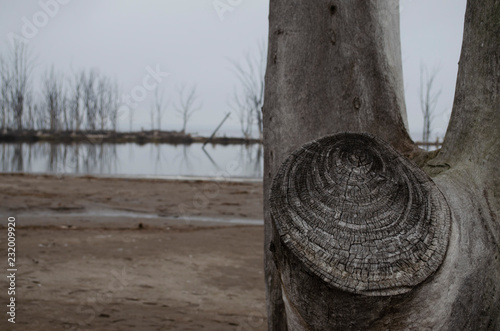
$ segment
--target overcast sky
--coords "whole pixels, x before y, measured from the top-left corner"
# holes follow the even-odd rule
[[[206,134],[215,128],[230,109],[228,99],[238,83],[228,59],[241,60],[247,52],[255,52],[259,41],[267,41],[269,0],[28,0],[0,0],[0,37],[3,41],[0,53],[5,53],[10,34],[27,37],[30,46],[37,56],[37,66],[33,77],[40,77],[52,64],[57,71],[68,73],[88,68],[97,68],[102,73],[116,78],[125,94],[142,85],[145,76],[156,70],[161,86],[174,101],[176,97],[175,86],[182,84],[196,84],[203,108],[194,115],[188,126],[188,131]],[[423,122],[419,104],[420,65],[425,64],[429,69],[439,68],[436,78],[436,87],[441,90],[433,132],[440,136],[444,135],[452,104],[461,45],[466,0],[401,0],[401,26],[405,88],[409,125],[413,137],[419,139]],[[147,99],[138,105],[134,118],[134,129],[151,128],[149,110],[153,92],[148,92]],[[162,122],[162,128],[180,130],[181,122],[170,105]],[[234,113],[221,130],[228,133],[239,134],[238,118]],[[122,114],[118,128],[128,129],[128,114]],[[231,10],[221,13],[216,10],[214,4],[227,4]],[[46,5],[57,2],[57,7]]]

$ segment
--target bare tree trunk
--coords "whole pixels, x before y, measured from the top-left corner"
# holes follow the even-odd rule
[[[264,112],[265,267],[269,324],[269,330],[422,330],[498,330],[500,326],[500,256],[499,189],[499,88],[500,2],[493,0],[468,3],[463,46],[454,110],[442,150],[436,158],[417,148],[408,136],[403,92],[398,1],[324,1],[291,3],[283,0],[273,0],[270,6],[269,47]],[[401,281],[398,264],[387,271],[380,265],[365,263],[363,267],[351,269],[347,263],[339,277],[334,268],[346,262],[331,250],[321,251],[346,234],[334,231],[322,238],[314,236],[318,228],[312,225],[314,208],[291,219],[304,221],[295,228],[287,229],[277,216],[271,218],[271,210],[291,211],[301,200],[295,200],[290,190],[282,187],[291,204],[284,207],[274,197],[270,202],[270,191],[273,178],[282,178],[286,173],[277,174],[279,167],[287,157],[305,143],[324,136],[344,132],[361,132],[373,135],[349,136],[348,143],[339,149],[349,155],[348,163],[362,164],[368,159],[377,160],[393,155],[397,168],[418,179],[409,186],[424,196],[429,192],[430,210],[439,210],[415,232],[441,233],[432,243],[431,251],[440,252],[435,259],[417,258],[400,259],[410,271]],[[367,262],[374,256],[390,259],[391,253],[361,246],[346,239],[341,245],[348,254],[347,261],[362,251]],[[403,244],[399,251],[426,251],[427,246]],[[306,147],[294,154],[296,158],[309,150],[323,156],[329,150]],[[436,184],[405,158],[414,159],[431,176]],[[356,240],[370,242],[374,232],[359,233]],[[298,187],[311,175],[294,177],[289,171],[286,178],[296,178]],[[333,207],[324,222],[331,222],[339,217]],[[449,240],[446,235],[446,215],[451,210]],[[316,175],[335,176],[325,166]],[[380,153],[367,152],[366,145],[375,146]],[[387,178],[398,183],[399,170]],[[401,211],[395,201],[390,201],[395,213]],[[351,175],[338,179],[350,185]],[[307,186],[320,194],[324,187]],[[353,206],[348,212],[355,214],[361,209]],[[384,274],[387,282],[370,273]],[[299,242],[294,241],[294,233],[301,233]],[[342,163],[343,157],[331,160]],[[346,185],[345,197],[351,194]],[[394,240],[387,234],[386,241]],[[428,208],[419,203],[418,208]]]
[[[116,132],[120,106],[120,93],[118,85],[115,80],[110,86],[109,100],[110,110],[110,118],[111,126],[113,131]]]
[[[34,129],[35,125],[34,126],[35,120],[35,114],[37,109],[35,105],[35,101],[33,99],[33,95],[31,92],[27,94],[26,101],[27,114],[24,126],[25,129],[30,129],[30,130]]]
[[[154,106],[152,112],[156,111],[157,130],[161,131],[161,124],[162,120],[165,110],[168,105],[169,101],[168,100],[165,104],[164,99],[164,90],[160,91],[160,87],[158,87],[155,91],[155,95]]]
[[[90,70],[87,75],[84,76],[83,81],[83,97],[88,129],[93,131],[96,130],[97,122],[97,109],[98,103],[97,99],[96,86],[98,78],[98,74],[95,70]]]
[[[7,130],[8,120],[8,112],[10,105],[10,95],[9,95],[11,80],[8,67],[4,59],[0,57],[0,77],[1,81],[0,92],[0,97],[1,119],[1,127],[2,131]]]
[[[42,93],[44,98],[47,115],[49,122],[49,129],[53,132],[60,130],[62,124],[66,126],[66,113],[65,115],[66,98],[63,84],[64,80],[62,76],[56,75],[52,66],[50,72],[46,72],[43,83],[43,88]]]
[[[154,109],[151,109],[150,112],[151,128],[152,132],[153,131],[155,130],[154,121]]]
[[[262,109],[264,101],[264,93],[265,87],[264,80],[265,68],[266,64],[265,59],[265,43],[259,43],[257,55],[254,56],[250,53],[247,54],[244,62],[231,61],[240,85],[235,91],[230,101],[230,106],[237,111],[240,120],[242,132],[245,138],[249,138],[252,131],[253,124],[256,122],[260,140],[263,136],[263,130]]]
[[[97,103],[97,113],[99,126],[101,131],[105,130],[109,118],[111,106],[109,96],[112,92],[111,82],[105,76],[101,76],[98,81],[96,97]]]
[[[427,70],[425,66],[421,67],[420,78],[420,97],[421,109],[423,117],[423,129],[422,140],[425,144],[430,143],[432,128],[432,122],[434,118],[435,114],[435,109],[441,90],[435,91],[434,82],[437,73],[437,69],[432,70],[430,73]],[[424,147],[428,150],[428,144]]]
[[[81,106],[83,85],[85,84],[85,76],[83,70],[82,72],[73,74],[72,81],[70,86],[71,88],[69,105],[71,109],[71,125],[76,132],[81,131],[81,124],[83,120],[83,116],[81,113],[82,108]]]
[[[70,130],[70,122],[68,114],[68,109],[67,104],[68,106],[66,91],[62,91],[62,94],[60,100],[60,110],[63,116],[63,126],[66,131]]]
[[[15,124],[16,130],[22,130],[23,126],[22,125],[23,115],[25,107],[25,99],[30,87],[29,80],[33,66],[33,62],[30,51],[26,45],[21,42],[16,42],[11,51],[8,67],[10,80],[10,97],[11,107]]]
[[[187,124],[194,112],[195,112],[201,109],[201,103],[198,102],[198,96],[196,92],[196,86],[188,87],[187,92],[185,87],[187,86],[183,85],[178,88],[178,103],[174,104],[174,108],[178,114],[181,118],[183,123],[182,126],[182,133],[186,133]]]

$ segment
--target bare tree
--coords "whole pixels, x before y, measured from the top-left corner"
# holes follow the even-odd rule
[[[43,80],[42,92],[46,114],[46,118],[48,119],[49,129],[54,132],[60,130],[64,125],[64,116],[66,103],[66,99],[64,87],[64,80],[62,76],[55,73],[53,66],[50,71],[45,73]]]
[[[151,130],[154,131],[155,129],[155,112],[153,108],[150,111],[150,116],[151,126]]]
[[[10,76],[9,70],[6,62],[0,55],[0,100],[1,122],[1,127],[2,131],[6,130],[9,123],[10,96],[10,83],[11,85]]]
[[[157,126],[157,130],[161,131],[161,124],[163,116],[165,111],[168,106],[169,102],[168,99],[166,102],[164,99],[165,90],[160,90],[159,86],[155,91],[154,107],[154,111],[152,110],[152,114],[154,112],[154,113],[153,117],[156,117]]]
[[[248,51],[243,62],[231,61],[237,77],[241,85],[235,90],[230,102],[230,106],[237,111],[240,121],[242,133],[248,139],[251,134],[253,124],[256,122],[259,134],[259,138],[262,138],[263,129],[262,122],[262,108],[264,101],[264,91],[265,85],[264,78],[266,63],[266,48],[264,42],[260,42],[258,46],[256,55],[253,55]]]
[[[410,138],[404,124],[405,112],[399,25],[399,0],[371,1],[302,1],[272,0],[270,4],[269,39],[264,114],[265,273],[269,330],[500,330],[500,200],[499,196],[500,170],[500,48],[500,0],[467,1],[462,49],[452,115],[441,150],[437,153],[420,150]]]
[[[44,110],[45,110],[44,107],[43,103],[40,103],[33,106],[37,109],[35,113],[34,119],[34,123],[37,130],[41,130],[46,129],[47,125],[47,121]]]
[[[7,75],[9,83],[9,94],[10,107],[13,115],[14,125],[17,130],[22,130],[23,118],[23,114],[25,107],[25,98],[31,87],[29,83],[34,64],[33,56],[27,45],[19,41],[15,41],[10,51],[7,61]]]
[[[438,70],[436,69],[432,70],[429,74],[425,66],[421,66],[420,75],[420,104],[423,117],[424,121],[423,128],[422,141],[425,143],[429,143],[431,138],[432,128],[432,122],[435,117],[435,109],[441,90],[434,91],[434,80],[437,74]]]
[[[33,93],[31,90],[28,94],[27,92],[26,101],[26,106],[27,112],[24,127],[26,129],[33,130],[35,127],[35,120],[37,115],[38,109],[38,107],[35,100],[34,101]]]
[[[184,85],[177,88],[178,92],[178,104],[174,104],[174,108],[181,118],[183,122],[182,128],[182,132],[185,133],[187,124],[193,113],[201,109],[201,105],[198,101],[198,97],[196,93],[196,85],[188,88]]]
[[[88,130],[96,130],[97,122],[97,112],[98,102],[97,98],[96,87],[98,79],[98,74],[93,68],[89,72],[84,75],[83,82],[83,102],[86,116],[87,126]]]
[[[252,129],[254,125],[254,113],[251,108],[246,107],[249,105],[245,104],[239,104],[241,103],[235,101],[235,107],[232,108],[238,112],[238,116],[240,123],[240,128],[244,138],[249,140],[252,136]]]
[[[116,132],[117,128],[118,117],[120,116],[120,94],[121,96],[120,90],[116,81],[116,80],[112,82],[109,88],[109,117],[111,125],[111,129]]]
[[[65,85],[62,85],[63,87],[61,98],[61,102],[60,104],[62,116],[62,128],[66,131],[70,130],[71,123],[70,110],[68,107],[68,100],[67,91]]]
[[[83,99],[83,89],[84,85],[85,75],[84,71],[73,73],[71,78],[70,85],[69,105],[70,113],[70,130],[79,131],[81,130],[84,117],[82,101]]]
[[[98,80],[96,95],[97,101],[97,113],[100,130],[104,130],[107,126],[109,118],[109,113],[111,109],[111,101],[110,97],[112,94],[112,89],[107,77],[101,75]]]

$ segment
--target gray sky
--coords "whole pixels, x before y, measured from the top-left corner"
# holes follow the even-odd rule
[[[3,41],[0,53],[5,53],[9,33],[26,37],[37,58],[37,66],[33,77],[38,78],[53,64],[56,70],[67,73],[86,68],[98,68],[100,72],[116,78],[126,95],[143,84],[144,77],[151,71],[169,72],[168,78],[160,74],[161,86],[174,101],[176,97],[175,86],[182,83],[196,84],[203,107],[188,124],[188,131],[208,134],[230,110],[227,101],[238,83],[228,59],[241,60],[248,51],[255,52],[258,41],[267,41],[268,21],[268,0],[43,0],[0,0],[0,37]],[[435,85],[442,90],[433,131],[440,136],[444,135],[452,104],[461,45],[466,0],[401,0],[401,22],[404,74],[408,118],[412,136],[420,138],[422,123],[419,101],[420,64],[425,64],[430,69],[439,67]],[[134,117],[134,129],[151,128],[149,110],[154,92],[149,91],[146,100],[138,104]],[[181,122],[170,104],[162,122],[163,129],[180,129]],[[238,118],[234,113],[221,131],[239,135]],[[128,129],[128,114],[122,114],[118,128]],[[230,10],[218,14],[214,4],[227,4]],[[41,4],[57,3],[57,7]]]

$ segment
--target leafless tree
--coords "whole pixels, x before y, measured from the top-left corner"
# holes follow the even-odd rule
[[[107,77],[101,75],[98,80],[96,95],[97,99],[97,110],[98,122],[100,130],[104,130],[107,126],[109,118],[109,114],[111,107],[111,97],[112,89]]]
[[[430,73],[425,66],[421,66],[420,73],[420,104],[424,122],[423,127],[422,141],[425,143],[429,143],[431,138],[432,130],[432,122],[435,117],[435,110],[437,102],[441,92],[441,90],[435,91],[434,81],[438,71],[438,69],[433,69]]]
[[[84,75],[83,92],[83,102],[87,121],[86,125],[89,130],[95,130],[97,125],[97,112],[98,102],[97,98],[96,87],[98,79],[98,72],[92,69]]]
[[[120,90],[116,81],[112,81],[114,82],[110,83],[109,90],[109,116],[111,127],[112,130],[116,132],[117,128],[118,117],[120,116]]]
[[[0,57],[0,95],[1,127],[2,131],[6,130],[9,123],[10,96],[10,86],[11,82],[10,79],[9,70],[6,62],[4,58]]]
[[[241,85],[235,91],[229,103],[232,108],[236,110],[240,119],[241,129],[244,136],[248,138],[252,134],[252,125],[256,122],[260,138],[262,138],[263,129],[262,114],[262,108],[264,101],[264,92],[265,86],[264,79],[266,63],[266,48],[264,42],[260,42],[258,46],[256,55],[253,55],[248,51],[243,62],[231,61],[232,66]]]
[[[44,112],[44,108],[42,104],[41,103],[39,104],[35,104],[37,105],[33,106],[37,108],[37,110],[34,114],[34,121],[35,127],[39,130],[47,129],[46,128],[46,121],[47,123],[46,117]]]
[[[7,72],[3,74],[8,77],[7,81],[9,81],[9,94],[10,108],[12,112],[15,128],[18,130],[22,130],[23,120],[23,114],[25,106],[25,98],[31,87],[30,82],[30,78],[34,65],[34,58],[31,51],[26,44],[25,44],[17,40],[9,51],[9,56],[5,67]]]
[[[154,131],[155,129],[155,113],[154,108],[151,108],[150,111],[150,116],[151,126],[151,130]]]
[[[27,129],[31,130],[35,128],[35,119],[38,111],[38,107],[35,100],[34,99],[33,93],[31,90],[28,94],[27,92],[26,101],[26,106],[27,112],[25,121],[24,128]]]
[[[66,103],[66,99],[64,87],[64,81],[61,75],[57,75],[52,67],[50,71],[45,73],[43,80],[42,92],[46,117],[48,119],[49,129],[52,131],[59,131],[64,125],[64,116]]]
[[[168,99],[166,102],[164,99],[165,90],[161,89],[159,87],[155,89],[154,110],[152,110],[152,115],[154,111],[154,113],[153,117],[156,117],[157,126],[157,130],[161,131],[161,124],[163,116],[165,111],[168,106],[169,102]]]
[[[183,123],[182,128],[182,132],[185,133],[187,124],[193,113],[201,109],[201,105],[198,101],[198,96],[196,93],[196,85],[188,88],[184,85],[177,88],[178,92],[178,103],[174,104],[174,108],[179,115],[182,119]]]
[[[248,105],[239,103],[239,101],[235,95],[234,100],[234,105],[233,109],[238,112],[238,119],[239,117],[241,131],[245,139],[249,139],[252,135],[252,129],[254,125],[254,114],[252,109],[248,108]]]
[[[73,73],[69,84],[70,88],[69,102],[70,116],[70,130],[79,131],[81,130],[82,124],[84,118],[82,101],[83,99],[83,91],[85,75],[84,71]]]
[[[63,90],[61,98],[61,104],[62,124],[62,128],[67,131],[70,130],[71,123],[70,111],[68,107],[68,99],[66,87],[67,86],[63,85]]]

